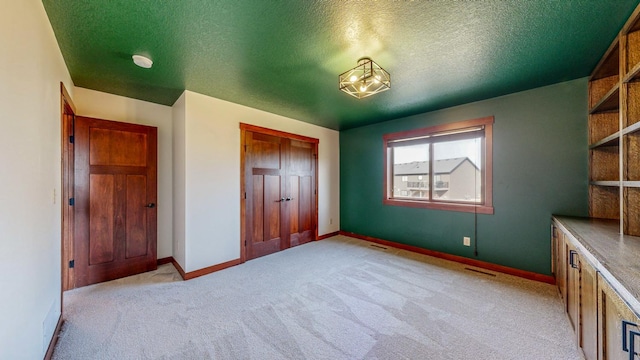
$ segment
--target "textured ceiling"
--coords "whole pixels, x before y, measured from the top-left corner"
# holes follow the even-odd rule
[[[502,1],[298,0],[165,0],[42,0],[75,85],[171,106],[185,89],[330,128],[345,129],[484,99],[585,76],[589,74],[637,4],[639,0],[506,0]],[[357,59],[367,55],[391,73],[391,90],[360,100],[338,91],[338,75],[356,65]],[[137,68],[131,61],[132,54],[143,54],[155,61],[152,69]]]

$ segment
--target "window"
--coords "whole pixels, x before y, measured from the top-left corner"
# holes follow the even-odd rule
[[[384,171],[384,204],[391,205],[415,207],[493,214],[492,195],[492,128],[494,121],[493,116],[478,119],[383,135],[385,164]]]

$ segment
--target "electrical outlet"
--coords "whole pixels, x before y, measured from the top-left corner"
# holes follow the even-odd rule
[[[465,246],[469,246],[471,245],[471,241],[470,237],[463,237],[463,245]]]

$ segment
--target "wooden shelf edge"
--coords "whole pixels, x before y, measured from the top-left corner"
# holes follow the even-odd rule
[[[623,186],[625,187],[636,188],[640,188],[640,181],[623,181]]]
[[[625,35],[638,30],[640,29],[640,6],[639,6],[634,9],[634,10],[621,30],[621,33]]]
[[[616,55],[617,53],[618,58],[615,62],[616,64],[615,68],[618,69],[619,60],[619,36],[617,36],[613,41],[592,72],[592,74],[589,78],[589,81],[591,81],[615,75],[619,75],[619,72],[611,73],[608,72],[600,73],[605,68],[609,61],[612,61],[611,56]]]
[[[622,134],[625,135],[630,134],[636,132],[640,130],[640,121],[639,121],[627,127],[622,130]]]
[[[600,186],[609,187],[619,187],[620,185],[620,181],[590,181],[590,185]]]
[[[619,110],[619,89],[620,87],[618,82],[612,89],[608,91],[598,103],[592,107],[592,109],[588,112],[591,114],[605,112],[611,112]],[[611,107],[612,105],[608,103],[613,103],[613,99],[616,99],[615,106]]]
[[[638,63],[624,76],[622,81],[625,83],[631,82],[635,81],[640,80],[640,63]]]
[[[617,132],[604,138],[594,143],[589,146],[589,149],[594,149],[599,147],[614,146],[619,146],[620,134],[620,132]]]

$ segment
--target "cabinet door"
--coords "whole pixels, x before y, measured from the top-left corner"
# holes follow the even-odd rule
[[[557,286],[564,303],[566,303],[566,298],[565,296],[566,292],[565,288],[566,280],[566,263],[565,248],[563,234],[555,225],[553,228],[554,272]]]
[[[598,360],[598,349],[597,298],[597,271],[579,255],[580,282],[580,321],[579,344],[583,351],[586,360]]]
[[[580,299],[579,286],[580,276],[578,260],[578,254],[575,248],[567,238],[565,233],[563,235],[567,257],[567,264],[566,301],[566,310],[572,326],[576,334],[579,334],[579,303]]]
[[[640,359],[637,353],[640,352],[640,336],[633,336],[633,332],[640,333],[640,329],[635,324],[640,324],[640,320],[611,287],[605,279],[598,273],[598,316],[600,320],[600,330],[598,336],[598,341],[600,352],[600,359],[612,360],[617,359]],[[635,355],[630,357],[630,350],[634,349]]]

